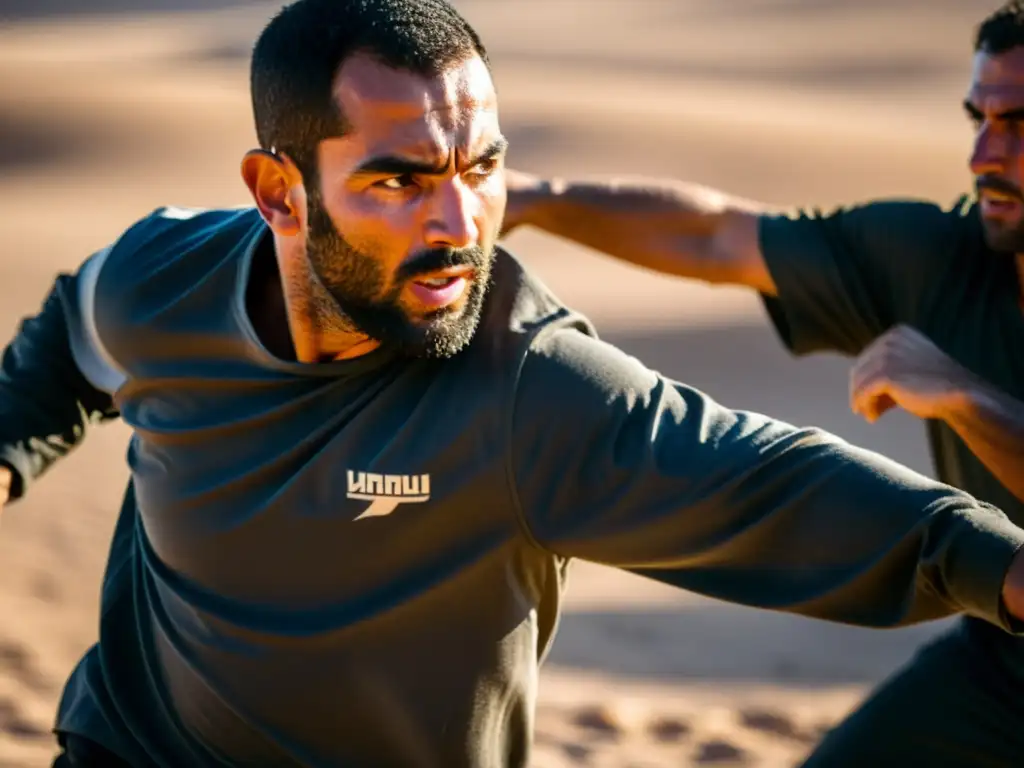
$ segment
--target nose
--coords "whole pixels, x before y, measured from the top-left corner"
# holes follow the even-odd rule
[[[1010,137],[1008,131],[1000,130],[986,122],[982,124],[977,133],[970,161],[970,168],[974,176],[979,176],[989,174],[1000,175],[1005,171],[1007,160],[1010,150]]]
[[[425,230],[425,239],[428,247],[447,247],[457,249],[476,244],[479,237],[479,228],[476,221],[479,204],[475,195],[457,178],[451,181],[441,184],[433,190]]]

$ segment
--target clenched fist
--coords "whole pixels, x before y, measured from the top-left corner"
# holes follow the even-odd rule
[[[851,408],[871,423],[893,407],[898,407],[922,419],[939,419],[965,406],[969,392],[978,378],[951,358],[920,332],[905,324],[893,328],[878,338],[863,351],[852,368],[850,380]]]

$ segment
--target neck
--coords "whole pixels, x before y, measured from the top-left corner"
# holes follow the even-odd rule
[[[285,310],[297,362],[312,363],[354,358],[370,353],[379,346],[378,342],[353,329],[338,307],[337,303],[310,269],[305,259],[289,259],[280,264]]]
[[[378,347],[379,343],[361,334],[337,327],[330,317],[326,317],[320,307],[306,293],[285,289],[285,304],[289,330],[297,361],[303,363],[315,363],[354,358],[367,354]]]
[[[333,299],[309,268],[304,258],[281,258],[279,243],[277,248],[262,246],[254,259],[248,296],[249,314],[258,336],[271,353],[283,359],[291,359],[301,363],[316,363],[357,357],[371,352],[379,346],[378,342],[352,330]]]

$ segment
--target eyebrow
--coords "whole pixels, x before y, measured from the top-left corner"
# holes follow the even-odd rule
[[[353,175],[387,175],[391,176],[412,175],[442,175],[448,168],[450,164],[447,160],[444,164],[422,161],[396,155],[381,155],[370,159],[360,164],[355,170]],[[472,167],[492,159],[504,153],[508,147],[508,141],[502,136],[493,141],[471,161],[467,163],[467,167]]]
[[[471,167],[493,159],[506,152],[510,143],[502,136],[494,140],[467,165]]]
[[[996,118],[1004,120],[1024,120],[1024,107],[1007,110],[999,113],[995,115]],[[964,109],[971,118],[980,120],[984,118],[984,113],[978,107],[968,100],[964,100],[963,105]]]

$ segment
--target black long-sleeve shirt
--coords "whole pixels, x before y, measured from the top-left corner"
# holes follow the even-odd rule
[[[607,563],[733,602],[870,626],[894,626],[964,611],[1010,629],[999,599],[1004,574],[1024,535],[995,508],[815,429],[799,429],[757,414],[734,411],[599,341],[589,323],[563,306],[509,254],[499,251],[483,321],[471,346],[449,361],[403,359],[386,349],[344,362],[303,364],[273,358],[254,333],[245,297],[253,259],[266,257],[264,226],[255,210],[184,212],[161,210],[136,225],[73,276],[61,278],[39,317],[26,323],[5,356],[0,387],[0,458],[15,469],[22,489],[79,438],[87,417],[120,415],[134,430],[128,457],[132,473],[105,578],[99,644],[85,656],[66,689],[56,727],[89,736],[138,766],[295,765],[523,766],[527,763],[539,664],[552,640],[568,563],[573,557]]]

